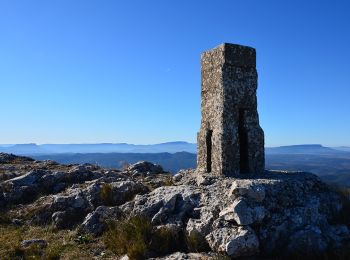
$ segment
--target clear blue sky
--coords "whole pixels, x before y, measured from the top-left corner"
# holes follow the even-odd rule
[[[200,53],[223,42],[229,42],[252,46],[257,49],[257,64],[259,76],[258,101],[261,124],[265,131],[267,146],[310,143],[320,143],[326,145],[350,145],[350,1],[295,0],[291,1],[232,0],[192,1],[185,0],[169,1],[146,1],[48,0],[36,1],[0,0],[0,143],[81,143],[104,142],[154,143],[178,140],[194,142],[200,125]]]

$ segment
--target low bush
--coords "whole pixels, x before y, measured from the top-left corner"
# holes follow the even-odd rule
[[[144,259],[149,248],[152,235],[152,231],[153,227],[149,219],[145,217],[141,216],[132,216],[123,220],[110,222],[108,231],[104,234],[104,240],[107,247],[112,251],[119,255],[127,254],[131,259]]]
[[[193,252],[203,252],[210,251],[209,245],[207,243],[204,237],[203,237],[199,234],[194,232],[190,235],[186,235],[185,237],[186,245],[188,249],[188,251]]]
[[[127,254],[130,259],[138,260],[153,256],[159,256],[180,250],[181,244],[183,246],[182,235],[176,231],[165,227],[156,228],[152,226],[150,219],[141,215],[136,215],[117,221],[110,222],[108,231],[104,235],[105,246],[118,255],[122,255]]]

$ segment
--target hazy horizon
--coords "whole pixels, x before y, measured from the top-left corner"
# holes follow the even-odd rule
[[[182,141],[178,140],[180,141],[170,141],[159,143],[134,143],[118,142],[114,143],[110,142],[82,143],[36,143],[32,142],[26,143],[0,143],[0,146],[21,145],[85,145],[106,144],[111,144],[118,145],[116,144],[137,145],[156,145],[163,144],[178,143],[197,144],[196,142],[192,142]],[[288,146],[295,146],[320,145],[324,147],[328,147],[332,148],[333,147],[337,147],[341,148],[342,147],[346,148],[350,148],[350,145],[331,145],[319,143],[302,143],[298,144],[289,144],[285,145],[267,146],[265,144],[265,148],[270,148]]]

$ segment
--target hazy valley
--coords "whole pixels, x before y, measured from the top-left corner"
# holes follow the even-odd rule
[[[131,164],[143,160],[162,165],[166,171],[173,173],[177,172],[181,169],[196,168],[196,144],[184,142],[169,142],[167,143],[148,145],[138,145],[122,143],[120,144],[46,144],[40,145],[32,144],[0,145],[0,152],[4,152],[30,156],[39,160],[53,160],[63,164],[82,163],[90,163],[109,168],[121,168],[126,164]],[[318,175],[325,181],[335,183],[341,185],[350,186],[350,148],[345,146],[332,148],[319,145],[293,145],[295,146],[268,147],[265,149],[266,155],[266,169],[276,170],[305,171],[314,173]]]

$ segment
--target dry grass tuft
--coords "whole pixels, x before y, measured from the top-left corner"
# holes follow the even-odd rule
[[[132,260],[144,259],[150,256],[161,256],[178,250],[181,245],[181,236],[177,232],[165,227],[156,228],[152,226],[151,222],[148,217],[136,215],[117,221],[109,223],[109,229],[104,236],[105,246],[118,255],[122,255],[127,254]]]
[[[152,236],[152,231],[153,227],[149,219],[145,217],[141,216],[133,216],[129,217],[120,221],[109,222],[109,229],[104,236],[104,240],[107,247],[112,251],[119,255],[127,254],[131,259],[144,259],[146,255]]]
[[[191,252],[205,252],[210,251],[209,245],[207,243],[204,237],[203,238],[200,234],[194,233],[190,234],[192,235],[186,235],[185,239],[187,248]]]
[[[113,190],[111,184],[107,183],[103,183],[101,189],[100,197],[104,205],[108,206],[112,206],[113,204]]]

